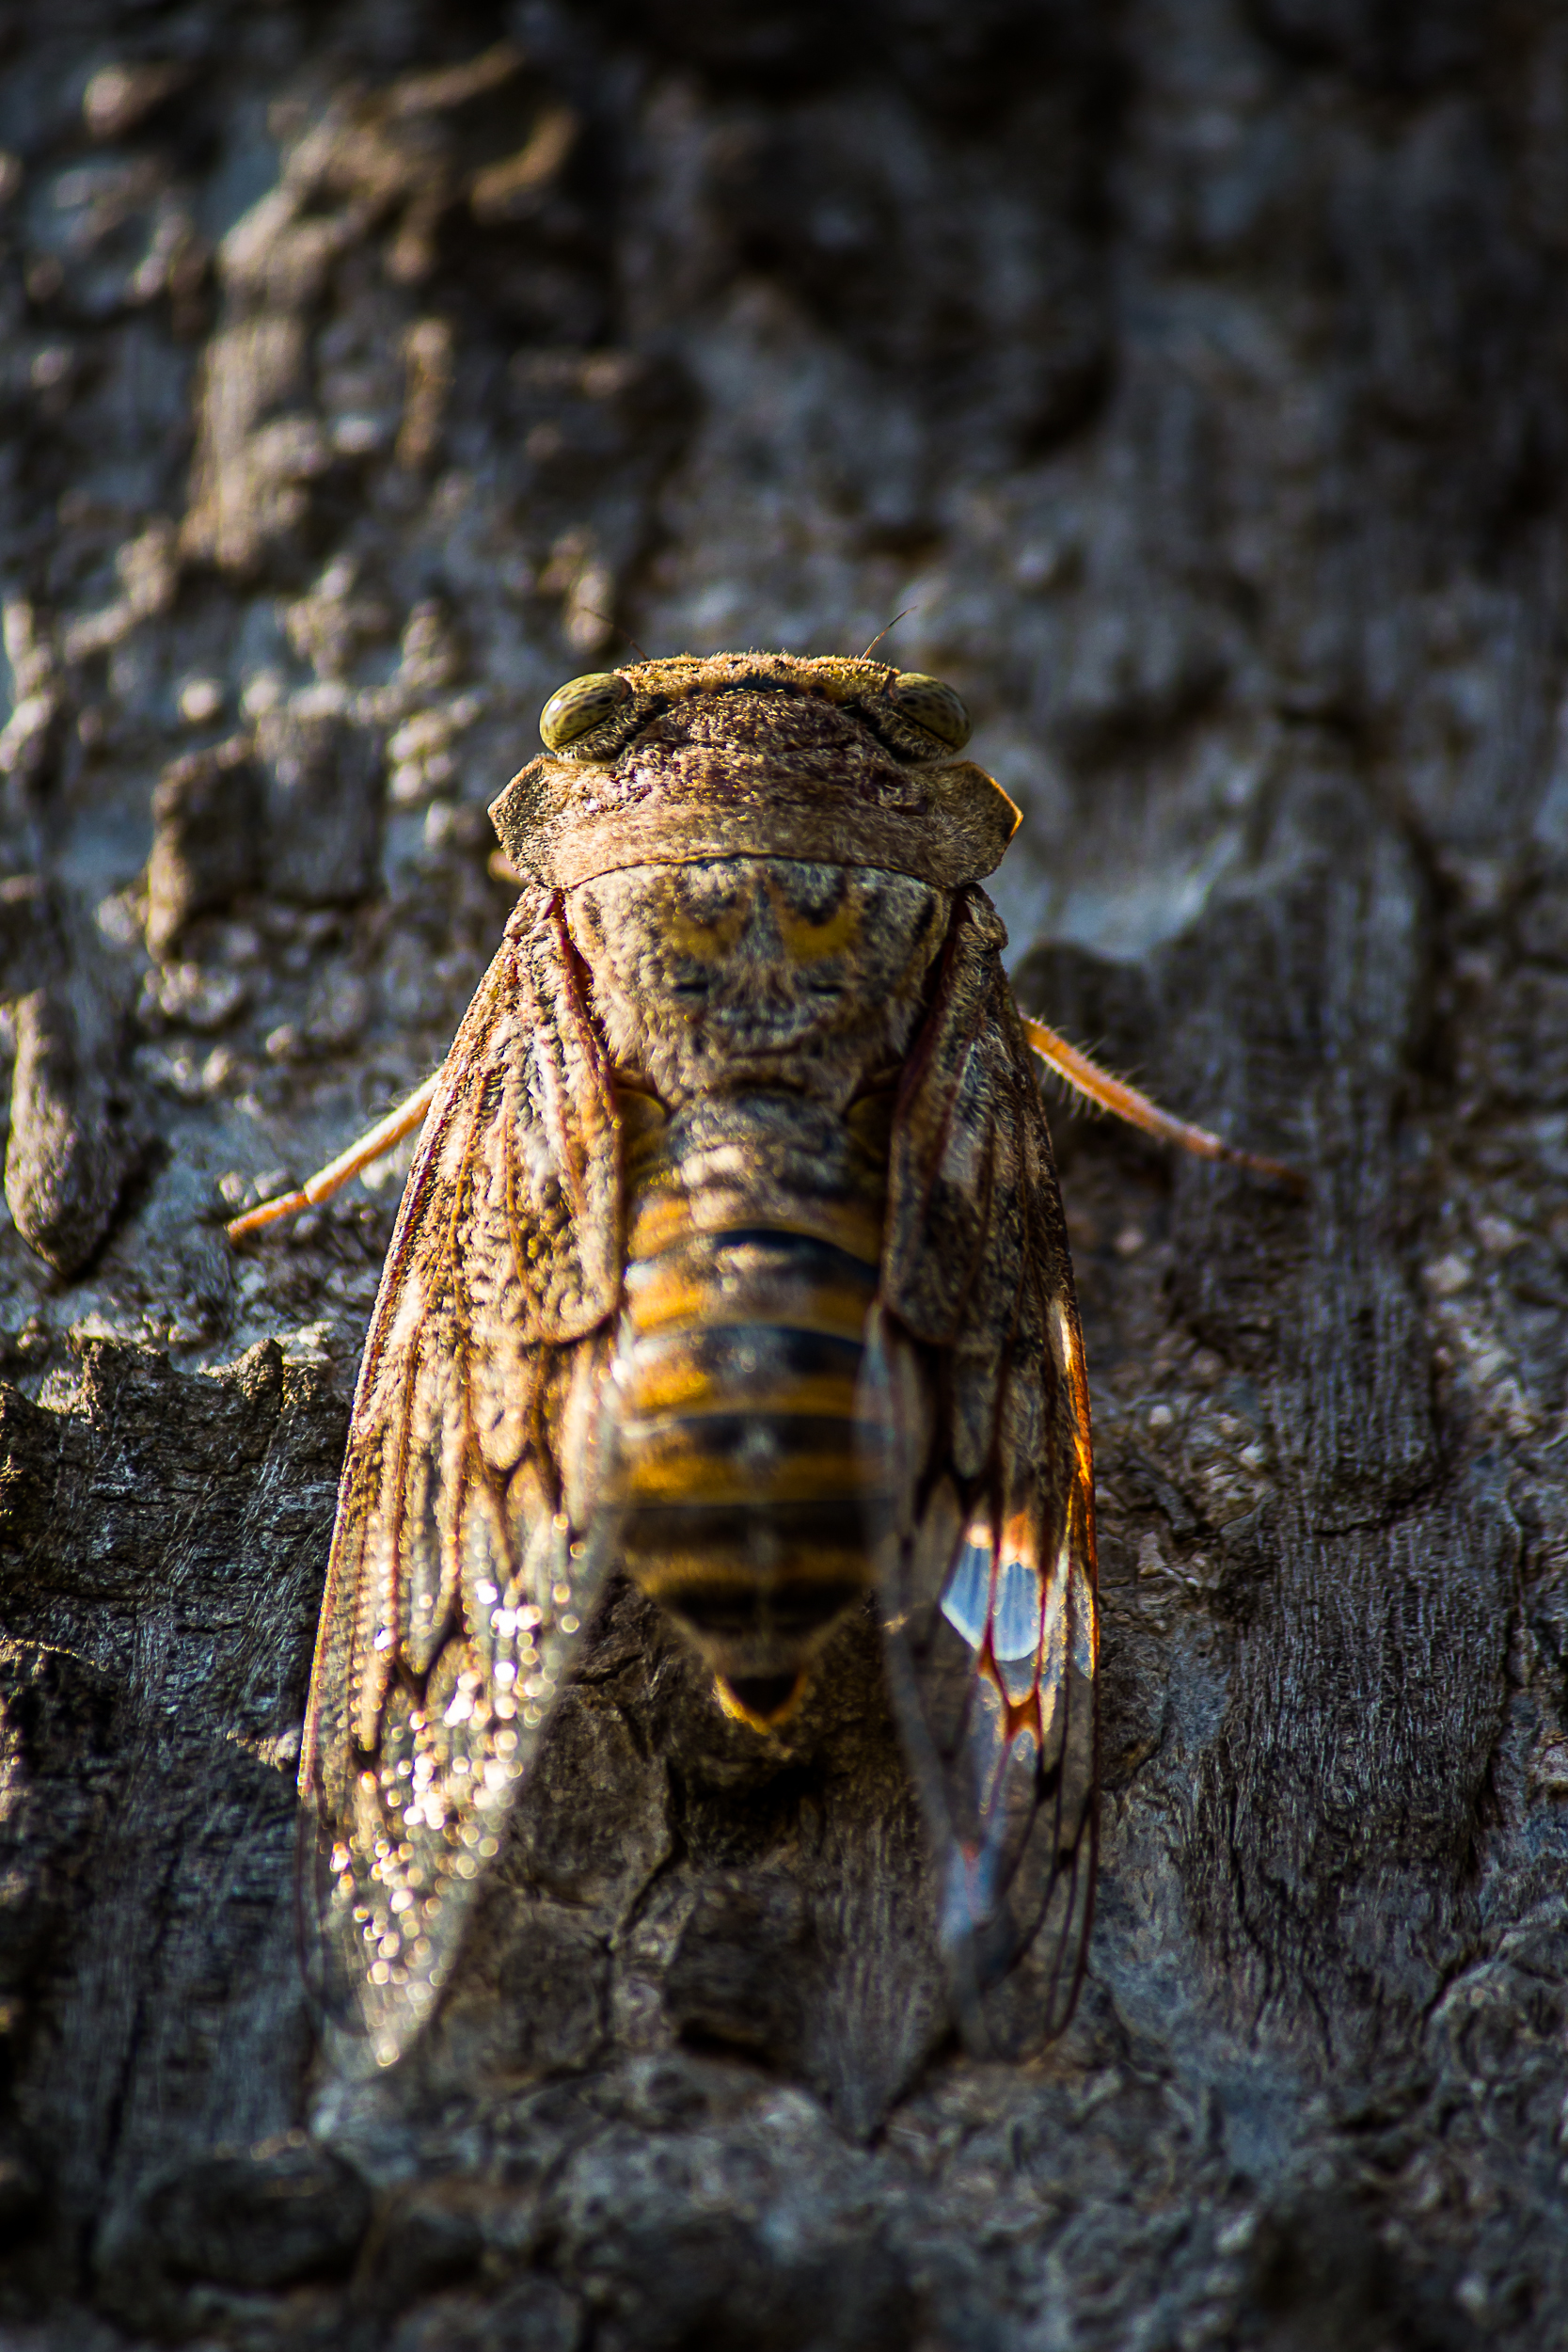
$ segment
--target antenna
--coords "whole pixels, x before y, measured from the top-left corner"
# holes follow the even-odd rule
[[[871,651],[896,625],[898,621],[920,609],[916,607],[905,608],[905,609],[894,616],[869,644],[859,659],[863,660],[868,658]]]
[[[578,609],[623,638],[627,643],[641,660],[645,661],[650,659],[638,643],[624,627],[610,617],[593,609],[582,606]]]

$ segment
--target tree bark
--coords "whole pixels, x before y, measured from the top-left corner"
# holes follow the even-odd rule
[[[1547,7],[1294,0],[899,0],[134,7],[13,10],[0,67],[0,275],[8,420],[0,527],[12,712],[0,737],[0,965],[15,1066],[0,1253],[0,2340],[55,2352],[168,2344],[437,2352],[928,2348],[1542,2346],[1567,2334],[1568,1841],[1568,757],[1563,751],[1568,33]],[[1094,1387],[1104,1611],[1102,1875],[1088,1979],[1068,2034],[1042,2051],[1027,1965],[998,2005],[996,2057],[964,2058],[946,2032],[922,1843],[864,1624],[841,1636],[800,1720],[772,1746],[721,1719],[699,1670],[630,1588],[618,1587],[499,1862],[438,2028],[389,2078],[362,2080],[321,2010],[292,1779],[349,1390],[399,1187],[382,1180],[236,1256],[221,1221],[326,1159],[438,1061],[508,911],[483,809],[532,751],[538,707],[563,677],[615,660],[623,623],[654,654],[750,644],[854,653],[906,605],[886,652],[956,684],[1026,826],[997,880],[1020,1000],[1184,1114],[1307,1172],[1305,1201],[1071,1113],[1054,1119]]]

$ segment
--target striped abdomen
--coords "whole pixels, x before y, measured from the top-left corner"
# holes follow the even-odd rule
[[[878,1286],[885,1181],[883,1154],[824,1106],[783,1092],[704,1102],[633,1145],[629,1155],[627,1263],[618,1359],[619,1431],[610,1500],[622,1514],[621,1549],[628,1573],[687,1628],[740,1714],[763,1724],[787,1709],[815,1648],[868,1583],[867,1514],[877,1453],[856,1410],[866,1320]]]

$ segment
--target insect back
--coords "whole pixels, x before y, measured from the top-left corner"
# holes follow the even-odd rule
[[[1040,1915],[1008,1922],[1007,1891],[1032,1851],[1046,1898],[1064,1873],[1075,1890],[1058,1920],[1069,2001],[1086,1920],[1093,1802],[1093,1565],[1086,1407],[1070,1279],[1038,1091],[998,957],[1004,932],[976,882],[1001,857],[1018,813],[988,776],[958,756],[968,723],[952,691],[873,662],[736,655],[643,663],[564,688],[546,710],[547,754],[521,772],[491,812],[522,889],[517,910],[437,1083],[382,1285],[356,1398],[300,1776],[332,1846],[333,1912],[364,1983],[374,2055],[389,2063],[430,2010],[455,1954],[465,1911],[613,1565],[621,1565],[707,1661],[722,1705],[761,1734],[790,1708],[834,1624],[870,1591],[879,1594],[895,1704],[944,1866],[943,1939],[963,1981],[1007,1963]]]

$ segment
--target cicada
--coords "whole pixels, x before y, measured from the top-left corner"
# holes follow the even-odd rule
[[[439,1075],[303,1195],[238,1219],[237,1234],[329,1189],[402,1130],[423,1121],[360,1369],[314,1662],[299,1780],[325,1842],[328,1926],[349,1951],[374,2058],[393,2063],[431,2014],[451,1968],[467,1910],[616,1569],[651,1596],[711,1670],[717,1704],[763,1739],[790,1713],[839,1621],[869,1605],[879,1615],[891,1697],[936,1852],[940,1937],[960,2010],[1037,1935],[1048,1937],[1044,2034],[1071,2012],[1090,1923],[1095,1857],[1097,1633],[1093,1473],[1084,1348],[1036,1054],[1088,1094],[1212,1155],[1245,1156],[1165,1117],[1018,1011],[1002,963],[1005,930],[982,887],[1021,820],[1012,801],[964,752],[970,720],[951,687],[873,660],[736,654],[644,661],[565,685],[542,713],[544,746],[490,811],[521,896]]]

